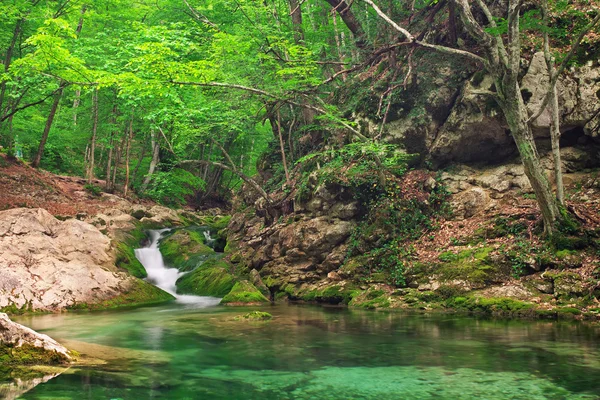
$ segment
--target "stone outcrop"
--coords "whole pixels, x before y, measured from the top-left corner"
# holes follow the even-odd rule
[[[503,164],[519,155],[501,110],[494,100],[480,92],[493,90],[494,83],[490,77],[477,70],[467,70],[465,66],[448,59],[437,59],[429,54],[423,66],[417,68],[418,82],[406,95],[398,97],[398,104],[393,104],[391,110],[397,110],[388,116],[384,140],[401,145],[410,153],[418,153],[438,166],[445,166],[452,163],[466,163]],[[562,139],[562,146],[577,146],[591,158],[597,158],[600,147],[600,115],[597,111],[600,107],[600,69],[587,65],[569,71],[558,81],[558,86]],[[530,113],[538,110],[542,102],[548,79],[543,53],[535,53],[530,61],[523,60],[522,94]],[[550,111],[548,107],[532,126],[541,154],[550,151]],[[374,137],[379,134],[380,123],[358,116],[362,126]],[[379,100],[379,96],[365,99],[365,103]],[[366,110],[366,115],[372,115],[371,110]],[[595,166],[600,162],[596,159]]]
[[[85,222],[74,219],[60,221],[43,209],[29,209],[19,208],[0,212],[0,295],[0,308],[15,312],[19,310],[58,311],[66,308],[87,306],[112,300],[133,291],[142,293],[148,288],[148,297],[141,301],[152,301],[152,297],[157,293],[150,293],[154,288],[147,283],[118,270],[114,265],[115,260],[111,247],[110,239],[94,226]],[[136,302],[134,295],[121,302]]]
[[[10,320],[6,313],[0,313],[0,349],[11,349],[5,352],[9,355],[10,360],[4,362],[19,364],[24,363],[34,364],[32,363],[53,364],[66,363],[71,361],[72,357],[68,350],[53,339],[46,335],[35,332],[31,329]],[[19,357],[22,352],[32,353],[40,358]]]

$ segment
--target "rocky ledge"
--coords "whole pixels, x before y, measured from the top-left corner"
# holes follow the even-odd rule
[[[75,219],[59,220],[43,209],[16,208],[0,212],[0,268],[3,272],[0,276],[0,310],[15,313],[30,311],[54,312],[66,309],[91,308],[110,308],[122,305],[144,304],[170,300],[172,296],[153,286],[118,269],[115,265],[115,255],[109,238],[91,224]]]

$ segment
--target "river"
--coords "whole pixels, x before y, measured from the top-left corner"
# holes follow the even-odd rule
[[[78,365],[22,395],[22,399],[393,399],[600,399],[600,328],[589,324],[565,322],[492,320],[441,314],[410,314],[290,305],[265,306],[258,309],[272,313],[272,321],[250,322],[234,318],[256,308],[238,308],[184,302],[161,306],[122,311],[24,316],[15,320],[57,339],[67,346],[80,352],[87,365]],[[105,363],[93,362],[94,358],[103,359]]]

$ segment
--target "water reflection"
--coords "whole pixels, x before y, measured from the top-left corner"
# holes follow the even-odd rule
[[[107,365],[81,368],[35,388],[24,397],[34,399],[60,392],[76,398],[78,393],[85,392],[88,398],[131,398],[133,393],[143,398],[182,398],[247,399],[324,398],[324,390],[331,399],[353,397],[346,391],[351,387],[364,398],[400,398],[397,394],[410,389],[426,398],[453,398],[476,395],[484,387],[503,398],[599,398],[600,388],[597,377],[600,370],[600,329],[596,326],[579,323],[491,320],[442,315],[414,315],[304,306],[279,306],[262,308],[275,316],[270,322],[235,321],[234,317],[251,310],[225,307],[194,309],[172,306],[141,309],[115,313],[73,314],[26,317],[18,321],[60,339],[66,339],[82,353],[94,352],[93,346],[102,346],[104,356],[112,349],[120,357],[109,358]]]

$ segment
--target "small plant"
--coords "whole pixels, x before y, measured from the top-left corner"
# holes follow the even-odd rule
[[[102,193],[102,188],[96,185],[89,183],[84,185],[84,189],[90,194],[95,197],[99,197]]]

